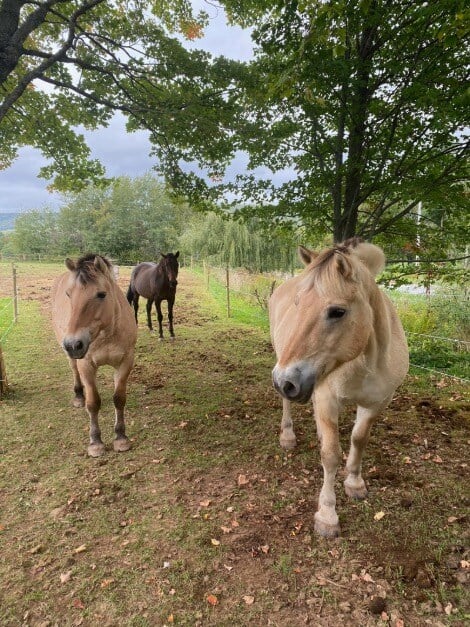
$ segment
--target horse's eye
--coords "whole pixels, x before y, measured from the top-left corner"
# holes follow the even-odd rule
[[[339,319],[343,317],[346,313],[346,309],[339,307],[330,307],[328,310],[327,315],[328,319]]]
[[[106,295],[106,292],[98,292],[97,294],[97,298],[101,300],[105,299]]]

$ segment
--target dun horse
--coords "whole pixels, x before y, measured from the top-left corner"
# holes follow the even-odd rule
[[[58,341],[66,352],[73,374],[75,396],[73,403],[76,407],[86,406],[90,419],[90,442],[87,453],[94,458],[102,455],[105,450],[97,418],[101,403],[96,383],[97,369],[103,365],[111,365],[115,368],[114,381],[115,430],[114,451],[126,451],[132,446],[126,436],[124,414],[127,381],[133,365],[135,344],[137,335],[132,312],[123,293],[114,279],[111,263],[106,258],[92,254],[81,258],[76,262],[66,258],[67,272],[59,277],[54,284],[52,296],[52,313],[54,330]]]
[[[163,341],[163,331],[162,324],[163,316],[161,306],[163,299],[168,301],[168,316],[170,337],[174,340],[173,317],[173,308],[175,299],[179,266],[178,261],[179,251],[175,253],[161,254],[162,258],[159,263],[149,262],[144,262],[137,265],[132,272],[127,295],[128,302],[134,306],[136,324],[137,322],[139,295],[147,299],[147,318],[149,331],[153,331],[151,316],[152,305],[155,301],[159,329],[159,339]]]
[[[374,278],[384,267],[385,258],[382,250],[355,237],[318,254],[303,247],[298,250],[306,268],[303,273],[287,281],[275,290],[270,300],[271,337],[278,358],[273,373],[273,385],[283,398],[280,444],[288,450],[296,445],[291,416],[291,401],[305,403],[312,399],[320,444],[324,478],[315,519],[315,531],[325,537],[336,537],[340,532],[334,487],[335,477],[341,458],[338,430],[339,414],[344,402],[352,402],[358,407],[346,467],[345,492],[351,498],[364,499],[368,492],[361,474],[362,455],[377,416],[391,401],[393,393],[403,380],[408,370],[408,349],[403,329],[391,302],[378,288]]]

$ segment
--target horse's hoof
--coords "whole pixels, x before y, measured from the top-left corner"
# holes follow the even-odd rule
[[[161,335],[158,339],[158,341],[162,342],[163,341],[164,341],[163,335],[162,337]]]
[[[78,408],[83,408],[85,405],[85,399],[82,397],[75,397],[73,400],[73,407]]]
[[[175,336],[170,336],[170,340],[173,341],[176,339]]]
[[[364,483],[362,486],[356,486],[348,485],[347,480],[344,483],[344,487],[346,495],[351,498],[355,500],[363,500],[367,498],[368,492],[367,488]]]
[[[287,451],[292,450],[296,447],[297,443],[296,438],[295,436],[290,438],[285,438],[281,435],[279,439],[280,445],[283,449]]]
[[[125,438],[121,438],[115,439],[113,443],[114,451],[119,452],[124,452],[130,450],[132,445],[131,444],[130,440],[126,437]]]
[[[105,451],[105,447],[103,443],[93,443],[95,444],[90,444],[88,447],[88,455],[95,458],[103,455]]]
[[[315,520],[314,529],[317,534],[325,538],[335,538],[340,536],[340,524],[333,524],[327,523],[318,519],[315,514]]]

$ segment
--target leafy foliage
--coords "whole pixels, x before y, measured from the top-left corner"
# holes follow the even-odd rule
[[[337,241],[357,234],[369,239],[381,233],[400,233],[405,226],[408,242],[415,240],[416,222],[408,217],[421,200],[430,211],[458,212],[468,200],[465,192],[468,106],[465,23],[466,7],[461,0],[431,3],[338,0],[273,3],[256,0],[246,3],[228,0],[222,2],[232,21],[252,28],[257,54],[241,80],[242,114],[232,121],[232,156],[238,150],[249,152],[251,172],[219,187],[219,193],[233,199],[232,205],[245,204],[244,215],[256,215],[270,223],[289,223],[296,229],[300,224],[313,233],[329,233]],[[291,173],[290,180],[276,187],[268,179],[260,179],[258,167],[278,173]]]

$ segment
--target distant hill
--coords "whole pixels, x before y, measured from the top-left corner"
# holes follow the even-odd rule
[[[0,213],[0,231],[12,231],[14,228],[16,218],[19,214],[19,212],[9,212],[5,213]]]

